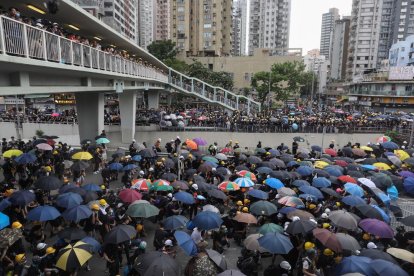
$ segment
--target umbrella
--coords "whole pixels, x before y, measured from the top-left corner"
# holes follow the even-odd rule
[[[249,178],[243,177],[239,177],[241,178],[237,178],[234,182],[240,186],[242,188],[249,187],[253,187],[254,185],[253,181]]]
[[[262,162],[262,159],[256,156],[250,156],[247,158],[247,162],[251,164],[257,164]]]
[[[23,152],[19,150],[15,149],[10,149],[12,150],[7,150],[7,151],[3,153],[3,158],[8,158],[17,157],[23,154]]]
[[[352,183],[346,183],[344,186],[346,192],[352,195],[362,197],[364,196],[364,191],[361,187],[356,184]]]
[[[358,182],[355,179],[348,175],[341,175],[343,176],[339,176],[338,179],[339,180],[345,183],[351,183],[355,184]]]
[[[89,245],[91,249],[92,252],[99,252],[101,248],[101,244],[95,239],[93,237],[89,237],[89,236],[82,239],[81,240],[81,241]]]
[[[342,198],[342,202],[350,206],[354,206],[361,205],[359,206],[366,205],[368,204],[360,197],[352,195],[349,195]]]
[[[152,185],[151,180],[147,179],[134,179],[136,180],[132,180],[132,184],[131,189],[136,189],[142,191],[148,191]]]
[[[349,230],[353,230],[357,229],[358,224],[357,221],[354,216],[351,215],[351,213],[342,210],[338,210],[336,211],[332,211],[329,216],[329,218],[336,226],[344,228]]]
[[[146,218],[158,215],[159,213],[159,209],[153,205],[149,204],[147,201],[143,201],[139,200],[137,201],[132,203],[128,208],[126,214],[132,217],[139,217]]]
[[[251,172],[246,170],[242,170],[242,171],[237,172],[237,175],[251,179],[253,181],[257,181],[256,175],[255,174]]]
[[[407,276],[409,275],[406,271],[402,269],[398,263],[394,263],[386,260],[380,259],[375,259],[377,260],[373,260],[370,264],[373,269],[377,274],[378,275],[384,275],[403,276]]]
[[[23,153],[23,154],[15,158],[15,162],[19,164],[29,164],[34,163],[37,159],[37,157],[33,154],[27,153]]]
[[[227,269],[227,264],[225,259],[223,255],[216,251],[211,249],[206,249],[206,252],[209,257],[220,269],[225,270]]]
[[[249,250],[254,251],[256,250],[260,252],[266,252],[267,250],[260,246],[258,240],[259,238],[263,236],[264,235],[258,234],[250,234],[250,235],[246,237],[247,238],[243,241],[243,245]]]
[[[335,235],[341,246],[343,250],[353,251],[360,250],[361,248],[361,247],[357,240],[352,236],[348,234],[342,233],[336,233]]]
[[[322,192],[334,197],[340,199],[342,198],[342,196],[332,189],[330,188],[321,188],[321,190]]]
[[[296,197],[292,196],[285,196],[278,200],[278,203],[283,204],[283,205],[297,208],[301,208],[305,207],[303,201]]]
[[[102,137],[100,138],[95,141],[97,145],[98,144],[106,144],[110,143],[110,140],[104,137]]]
[[[89,167],[89,164],[87,162],[83,161],[77,161],[72,164],[71,169],[74,171],[78,171],[78,172],[82,170],[84,170]]]
[[[104,240],[105,244],[119,244],[123,242],[128,241],[135,237],[136,233],[135,228],[129,225],[125,225],[121,224],[122,225],[118,225],[113,228],[105,235]]]
[[[161,178],[166,180],[170,182],[174,182],[178,177],[176,174],[172,173],[164,173],[161,177]]]
[[[392,150],[398,150],[399,148],[399,147],[396,143],[389,141],[382,143],[382,147],[385,149]]]
[[[63,184],[57,177],[53,176],[43,176],[39,178],[38,178],[36,182],[35,183],[35,187],[39,189],[50,191],[50,190],[54,190],[59,189],[62,185]]]
[[[81,187],[81,188],[87,191],[100,192],[101,190],[101,189],[98,185],[90,183],[82,186]]]
[[[217,276],[247,276],[240,271],[231,269],[229,270],[225,270],[224,272],[217,274]]]
[[[409,215],[411,216],[408,216],[402,219],[400,222],[407,226],[409,226],[414,227],[414,215]]]
[[[108,168],[113,171],[121,171],[123,169],[123,165],[120,163],[115,162],[110,164],[109,164]]]
[[[296,171],[297,172],[302,176],[308,176],[312,174],[313,172],[313,168],[306,166],[301,166],[297,168]]]
[[[10,225],[10,221],[9,216],[6,215],[0,212],[0,230]]]
[[[142,197],[142,195],[138,192],[136,190],[130,189],[124,189],[119,192],[118,197],[125,203],[131,203],[135,201],[136,200],[140,200]]]
[[[196,215],[192,221],[194,225],[200,229],[205,230],[210,230],[214,229],[219,228],[223,221],[220,217],[219,214],[209,211],[202,211]]]
[[[151,189],[155,190],[156,191],[170,191],[174,189],[170,186],[170,182],[162,179],[157,179],[159,180],[154,181],[151,187]]]
[[[312,186],[313,186],[317,188],[326,188],[331,186],[331,181],[328,179],[324,177],[317,177],[312,180]]]
[[[409,194],[413,195],[414,193],[414,178],[412,177],[408,177],[404,179],[403,185],[405,192],[407,192]]]
[[[369,233],[377,236],[383,238],[387,238],[392,239],[394,236],[394,232],[390,226],[384,222],[380,220],[371,218],[366,218],[368,219],[364,219],[359,222],[359,226],[365,231]]]
[[[368,257],[374,260],[377,259],[385,260],[394,264],[398,264],[398,263],[392,256],[385,252],[381,250],[375,249],[362,249],[359,255],[360,256]]]
[[[328,148],[329,149],[325,149],[324,152],[329,155],[333,157],[337,156],[337,153],[334,149]]]
[[[388,136],[382,136],[378,138],[377,138],[376,142],[381,144],[387,142],[391,141],[392,139]]]
[[[262,174],[270,174],[272,171],[272,169],[268,167],[260,167],[256,169],[257,173]]]
[[[335,272],[337,273],[334,275],[342,275],[354,273],[360,273],[363,275],[375,275],[375,273],[373,269],[370,264],[371,263],[371,259],[366,257],[356,256],[348,256],[350,257],[345,257],[338,266],[337,265]]]
[[[304,193],[309,194],[318,198],[319,199],[323,199],[324,197],[320,190],[312,186],[302,186],[298,189]]]
[[[197,143],[192,140],[186,139],[185,142],[185,144],[188,146],[186,147],[192,150],[197,150],[198,148],[198,147]]]
[[[185,204],[189,204],[190,205],[195,203],[195,199],[194,199],[193,195],[187,192],[179,191],[181,192],[178,192],[173,195],[176,200],[181,202]]]
[[[175,231],[174,236],[178,244],[184,251],[188,256],[195,256],[197,253],[197,246],[191,236],[186,233],[182,231]]]
[[[27,215],[27,219],[31,221],[42,221],[40,222],[53,220],[62,215],[60,213],[55,207],[49,206],[39,206],[29,211]]]
[[[97,193],[92,191],[86,191],[85,194],[82,195],[82,197],[84,201],[84,203],[87,203],[97,199],[98,197]]]
[[[279,189],[278,188],[277,192],[279,195],[283,197],[284,196],[296,196],[296,192],[290,188],[284,187],[283,187]]]
[[[277,232],[272,232],[274,233],[268,233],[257,239],[260,246],[264,248],[273,254],[288,254],[293,247],[293,246],[289,238],[286,236]]]
[[[28,204],[36,199],[36,198],[35,194],[29,191],[25,190],[20,190],[18,191],[13,193],[9,198],[9,200],[13,205],[24,206],[28,205]]]
[[[380,162],[377,162],[372,165],[375,166],[377,169],[382,170],[391,170],[391,168],[388,164]]]
[[[227,160],[228,159],[226,155],[222,153],[219,153],[215,155],[215,158],[219,160]]]
[[[181,274],[180,267],[176,261],[172,257],[159,251],[151,251],[153,252],[146,253],[142,255],[139,255],[137,260],[135,263],[135,268],[139,273],[139,275],[152,276],[178,276]]]
[[[385,251],[389,254],[398,259],[403,260],[410,263],[414,263],[414,253],[411,252],[407,250],[399,248],[389,248]]]
[[[17,241],[23,237],[23,232],[19,229],[6,228],[0,231],[0,248],[7,248],[14,244]]]
[[[277,207],[273,204],[268,201],[260,200],[250,205],[250,212],[251,212],[256,215],[262,215],[269,216],[273,214],[277,213]]]
[[[88,152],[78,152],[73,155],[72,154],[72,159],[77,160],[90,160],[94,157]]]
[[[44,143],[39,143],[41,144],[37,144],[36,147],[37,148],[40,150],[49,151],[53,150],[52,146],[48,145],[50,144]]]
[[[310,183],[308,181],[304,180],[297,180],[293,181],[292,185],[297,186],[295,187],[305,186],[303,185],[307,186],[310,186]]]
[[[81,229],[72,227],[70,228],[66,228],[59,232],[58,235],[59,238],[64,239],[71,241],[74,241],[79,240],[87,236],[86,232],[85,232]]]
[[[156,153],[151,149],[143,148],[145,149],[143,149],[138,153],[141,157],[145,158],[149,158],[156,157]]]
[[[343,175],[341,168],[342,167],[333,166],[329,165],[331,166],[326,166],[324,169],[325,171],[329,173],[329,175],[337,177],[339,177]]]
[[[219,190],[213,189],[207,191],[207,194],[211,197],[223,200],[223,201],[227,200],[227,195],[223,192]]]
[[[288,213],[287,216],[290,220],[291,219],[296,216],[303,220],[315,219],[314,218],[314,216],[310,213],[309,212],[297,209],[294,209],[294,210]]]
[[[81,196],[78,194],[70,192],[66,193],[65,193],[58,196],[56,200],[56,205],[63,208],[71,208],[80,205],[83,200]]]
[[[194,138],[193,140],[196,144],[200,146],[204,146],[208,144],[206,140],[203,138],[197,137],[199,138]]]
[[[234,218],[233,218],[234,220],[242,223],[251,224],[255,224],[257,223],[257,219],[252,214],[246,213],[238,212]]]
[[[240,189],[239,185],[237,183],[230,181],[224,181],[218,185],[218,188],[223,191],[235,191]]]
[[[168,216],[163,222],[164,226],[165,229],[170,230],[174,230],[185,227],[189,220],[186,217],[179,215]]]
[[[316,223],[313,222],[309,220],[304,220],[300,219],[294,221],[289,224],[286,230],[287,233],[294,235],[300,234],[305,235],[317,227]]]
[[[280,189],[280,188],[284,187],[284,185],[279,179],[275,178],[269,178],[265,180],[264,183],[270,187],[274,189]]]
[[[367,218],[374,218],[376,219],[383,220],[383,218],[381,214],[377,209],[370,205],[365,204],[363,205],[357,205],[356,208],[357,209],[359,210],[361,214]]]
[[[359,182],[364,185],[370,188],[374,188],[376,187],[375,183],[371,180],[366,178],[358,178],[358,182]]]
[[[336,252],[340,252],[342,251],[342,247],[336,235],[328,230],[327,229],[319,228],[315,228],[312,232],[314,237],[318,240],[326,247]]]
[[[79,205],[74,207],[73,207],[66,210],[62,213],[62,217],[66,220],[69,221],[78,222],[82,220],[83,219],[89,218],[92,214],[92,212],[88,206],[84,205]]]
[[[6,198],[1,201],[0,202],[0,212],[1,212],[6,209],[11,205],[13,204],[9,201],[10,200]]]
[[[73,245],[68,245],[60,250],[57,258],[56,267],[64,271],[72,271],[81,267],[93,256],[89,251],[91,246],[86,243],[81,241],[79,241]]]
[[[263,225],[262,225],[259,230],[258,233],[264,235],[268,233],[273,233],[277,232],[279,233],[283,233],[284,231],[283,227],[274,223],[267,223]]]
[[[252,189],[253,190],[249,190],[247,194],[252,197],[259,199],[266,200],[268,199],[268,193],[265,192],[260,190]]]
[[[122,170],[125,171],[130,171],[134,169],[137,169],[138,167],[137,165],[133,164],[129,164],[125,166],[124,166]]]

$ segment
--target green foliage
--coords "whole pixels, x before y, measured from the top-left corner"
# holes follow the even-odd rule
[[[305,65],[301,62],[294,61],[296,62],[289,62],[273,64],[270,72],[266,72],[262,71],[255,74],[252,79],[252,87],[255,88],[258,93],[259,100],[263,105],[269,93],[275,94],[275,100],[283,101],[287,100],[292,94],[300,90],[300,89],[305,83],[306,76],[305,69]]]
[[[153,41],[147,48],[149,52],[157,58],[162,61],[165,61],[169,59],[174,59],[177,53],[175,46],[176,48],[176,46],[174,42],[170,40],[165,40],[163,41]]]
[[[317,91],[317,86],[318,78],[314,72],[310,71],[303,73],[303,80],[302,85],[300,89],[301,96],[308,95],[306,96],[310,96],[311,95],[312,87],[312,83],[313,85],[314,92]]]
[[[37,129],[39,130],[36,130],[35,135],[38,137],[40,137],[44,135],[44,131],[40,130],[42,129]]]
[[[175,70],[185,74],[188,72],[189,65],[185,62],[177,59],[175,58],[171,58],[164,61],[164,63],[168,66],[174,69]]]
[[[388,136],[393,140],[391,141],[393,141],[397,143],[402,143],[403,141],[402,137],[401,137],[399,132],[393,130],[389,130],[383,135]]]
[[[214,86],[218,86],[228,90],[232,90],[234,85],[232,77],[230,73],[222,71],[218,72],[209,69],[200,62],[199,61],[195,61],[189,65],[187,73],[190,77],[198,78],[199,79]]]

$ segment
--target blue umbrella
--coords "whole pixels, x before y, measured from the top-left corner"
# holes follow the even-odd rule
[[[298,173],[302,176],[308,176],[312,174],[313,172],[313,168],[312,168],[308,166],[301,166],[297,168],[296,171]]]
[[[170,230],[175,230],[179,228],[185,227],[189,220],[185,217],[181,215],[174,215],[168,217],[163,221],[164,227],[165,229]]]
[[[101,190],[101,188],[96,184],[91,183],[87,184],[80,187],[87,191],[100,192]]]
[[[342,175],[343,175],[343,173],[341,169],[337,167],[333,166],[327,166],[323,169],[327,172],[332,176],[338,177]]]
[[[285,186],[279,179],[275,178],[269,178],[265,180],[265,184],[274,189],[279,189],[283,187],[285,187]]]
[[[237,178],[234,182],[238,184],[241,188],[251,187],[255,186],[254,185],[253,181],[249,178],[245,177],[239,177],[241,178]]]
[[[97,252],[99,252],[101,248],[101,244],[95,239],[92,237],[86,236],[88,237],[86,237],[80,240],[82,241],[89,245],[90,245],[92,251],[96,253]]]
[[[25,153],[15,158],[15,161],[19,164],[27,164],[34,163],[37,159],[37,157],[33,154],[27,153]]]
[[[289,161],[291,162],[288,162],[286,166],[289,167],[293,167],[299,165],[298,162],[294,161]]]
[[[414,195],[414,177],[407,177],[406,179],[405,177],[403,184],[405,192],[410,193],[408,194]]]
[[[286,236],[282,234],[275,232],[277,233],[268,233],[258,239],[259,245],[269,251],[270,253],[275,254],[285,254],[289,253],[293,246],[289,238]]]
[[[250,196],[258,199],[267,200],[268,198],[268,193],[265,192],[260,190],[254,189],[250,190],[248,192],[249,197]]]
[[[377,170],[378,168],[372,165],[366,164],[362,164],[364,165],[359,166],[365,170]]]
[[[108,138],[102,137],[96,140],[96,144],[105,144],[110,143],[110,140],[106,139]]]
[[[399,266],[395,264],[385,260],[381,259],[376,259],[371,261],[370,265],[377,274],[378,275],[383,275],[402,276],[408,276],[409,274]]]
[[[363,197],[364,195],[364,191],[361,187],[356,184],[352,183],[346,183],[344,186],[345,191],[352,195],[359,196],[359,197]]]
[[[273,149],[271,149],[267,152],[271,153],[272,158],[273,157],[276,156],[280,156],[281,154],[279,150]]]
[[[0,230],[10,225],[10,220],[8,216],[0,212]]]
[[[65,210],[62,214],[62,216],[65,220],[69,221],[78,222],[83,219],[89,218],[92,214],[92,212],[88,206],[86,205],[79,205],[72,208]]]
[[[328,179],[324,177],[317,177],[312,180],[312,186],[316,187],[317,188],[326,188],[331,186],[331,181]]]
[[[393,185],[387,188],[387,193],[391,200],[396,201],[394,200],[398,200],[399,196],[399,193],[395,185]]]
[[[194,204],[195,202],[193,195],[187,192],[181,191],[176,193],[175,192],[174,197],[175,199],[185,204]]]
[[[206,164],[212,167],[213,168],[217,168],[218,166],[218,164],[214,162],[208,161],[204,161],[204,164]]]
[[[316,188],[312,186],[302,186],[298,189],[304,193],[312,195],[318,198],[319,199],[323,199],[324,197],[321,191]]]
[[[292,184],[293,185],[297,187],[306,186],[310,186],[310,183],[308,181],[304,180],[294,180]]]
[[[376,275],[375,272],[370,264],[371,263],[371,259],[367,257],[359,256],[348,256],[350,257],[345,257],[341,262],[336,268],[336,275],[342,275],[350,273],[360,273],[364,275]]]
[[[318,201],[318,198],[316,196],[309,194],[301,194],[300,193],[299,198],[303,198],[307,200],[307,201],[311,201],[314,202]]]
[[[342,202],[350,206],[364,205],[368,204],[360,197],[352,195],[349,195],[342,198]]]
[[[312,145],[311,148],[313,151],[318,152],[322,152],[322,147],[321,147],[317,145]]]
[[[138,168],[138,166],[134,164],[130,164],[126,165],[124,168],[123,166],[123,171],[128,171]]]
[[[20,190],[16,192],[15,192],[9,197],[9,201],[14,205],[22,206],[26,206],[29,203],[35,200],[35,194],[29,191],[25,190]]]
[[[196,215],[192,221],[194,225],[200,229],[205,230],[210,230],[215,229],[220,227],[223,222],[219,214],[209,211],[203,211]]]
[[[7,208],[12,204],[9,200],[10,199],[5,198],[7,199],[3,199],[0,203],[0,212],[1,212]]]
[[[390,204],[391,200],[389,196],[382,192],[377,192],[379,193],[375,193],[378,198],[384,203],[386,204]]]
[[[383,209],[376,205],[372,205],[372,207],[376,209],[381,215],[383,219],[386,223],[390,223],[390,218],[389,216]]]
[[[279,213],[285,214],[285,215],[293,211],[297,210],[296,208],[288,206],[284,206],[286,207],[282,207],[279,211]]]
[[[255,170],[260,174],[270,174],[272,171],[272,169],[268,167],[260,167]]]
[[[384,149],[395,150],[399,149],[399,146],[395,143],[390,141],[388,142],[382,143],[382,146]]]
[[[46,205],[44,206],[39,206],[35,208],[28,212],[27,217],[28,220],[33,221],[40,221],[40,222],[53,220],[62,215],[60,213],[55,207]]]
[[[56,205],[63,208],[71,208],[80,205],[83,200],[81,196],[80,195],[76,193],[68,192],[69,193],[62,194],[57,197],[56,201]]]
[[[178,244],[184,251],[187,255],[191,256],[195,256],[197,253],[197,246],[192,238],[186,233],[182,231],[175,231],[174,236]]]
[[[138,162],[142,160],[142,159],[141,155],[134,155],[132,158],[132,160]]]
[[[108,167],[110,170],[115,171],[121,171],[123,169],[123,165],[120,163],[114,162],[116,163],[111,163]]]

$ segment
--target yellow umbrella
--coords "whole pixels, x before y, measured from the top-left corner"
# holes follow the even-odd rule
[[[6,158],[10,158],[14,156],[16,157],[21,155],[22,153],[23,155],[23,152],[17,149],[12,149],[10,150],[9,150],[3,153],[3,157]]]
[[[69,245],[61,249],[59,253],[57,263],[56,261],[56,266],[64,271],[71,271],[81,267],[93,256],[89,251],[91,250],[91,246],[81,241],[79,241],[73,245]]]
[[[323,161],[316,161],[314,165],[315,168],[322,169],[329,165],[327,162]]]
[[[93,156],[88,152],[79,152],[77,153],[73,155],[72,154],[72,159],[79,160],[89,160],[93,158]]]
[[[362,146],[359,148],[365,151],[371,152],[374,150],[370,147],[366,146]]]
[[[397,157],[402,161],[404,161],[406,159],[410,158],[410,155],[406,152],[402,150],[395,150],[394,152]]]
[[[391,170],[391,167],[385,163],[379,162],[375,163],[372,165],[376,167],[380,170]]]

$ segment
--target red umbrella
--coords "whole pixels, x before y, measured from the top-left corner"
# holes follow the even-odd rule
[[[326,229],[318,228],[317,228],[313,230],[313,234],[315,238],[321,242],[324,246],[336,252],[340,252],[342,251],[342,247],[335,234]]]
[[[348,175],[343,175],[339,177],[338,176],[338,180],[339,180],[345,183],[352,183],[357,184],[357,180],[356,180],[350,176]]]
[[[119,193],[119,197],[123,202],[127,203],[131,203],[135,201],[136,200],[140,200],[142,197],[142,195],[138,192],[136,190],[128,189],[124,189]]]
[[[55,145],[56,143],[57,142],[52,139],[48,139],[47,141],[47,145],[48,144],[51,146]]]
[[[342,160],[335,160],[335,164],[342,167],[347,167],[348,165],[348,163],[346,161]]]
[[[330,148],[326,149],[325,148],[325,153],[333,157],[336,157],[337,156],[337,152],[333,149]]]
[[[224,148],[219,152],[222,153],[227,153],[231,152],[231,148],[226,148],[228,147]]]

